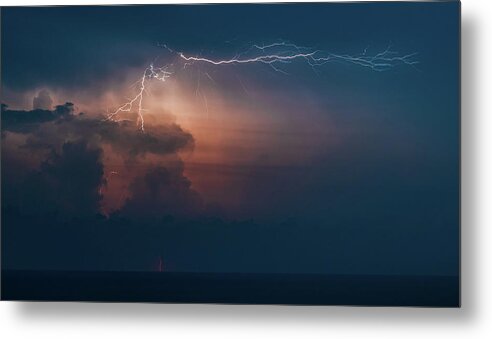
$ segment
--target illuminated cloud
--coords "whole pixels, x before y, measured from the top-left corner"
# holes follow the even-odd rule
[[[34,110],[38,109],[45,110],[51,110],[53,101],[49,93],[46,89],[42,89],[33,99],[33,108]]]
[[[165,179],[167,187],[179,196],[193,195],[188,179],[183,176],[183,166],[174,166],[179,160],[158,162],[159,166],[157,172],[149,166],[155,166],[155,161],[147,160],[153,157],[176,158],[178,151],[193,147],[193,137],[175,124],[151,125],[145,133],[136,128],[134,124],[128,121],[114,122],[91,117],[75,112],[73,103],[59,105],[52,111],[39,109],[28,111],[9,110],[7,106],[2,106],[2,133],[4,145],[8,145],[8,150],[15,149],[22,150],[17,156],[28,160],[9,158],[9,162],[4,168],[24,167],[33,158],[40,159],[25,176],[20,186],[26,189],[21,189],[15,194],[23,205],[31,206],[39,212],[57,211],[65,215],[76,215],[101,212],[100,205],[112,168],[111,159],[117,156],[124,159],[122,166],[131,168],[127,170],[126,188],[133,187],[129,192],[143,198],[147,196],[142,185],[138,185],[138,174],[149,180],[158,173],[163,180],[163,173],[170,173]],[[150,213],[149,209],[137,208],[131,215]],[[171,197],[160,194],[157,199],[165,200],[165,204],[169,204]],[[162,207],[162,202],[154,201],[147,206]],[[160,183],[152,183],[151,189],[164,185],[164,181]],[[52,196],[56,201],[43,197],[43,195]],[[178,204],[183,207],[186,202],[178,200]],[[85,178],[78,186],[79,178]],[[42,201],[40,205],[31,199]],[[33,195],[31,191],[39,193]],[[135,200],[130,206],[135,205]]]

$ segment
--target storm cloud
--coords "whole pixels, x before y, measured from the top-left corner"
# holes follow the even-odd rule
[[[33,109],[35,109],[50,110],[53,102],[48,91],[44,89],[38,93],[38,95],[33,98]]]
[[[30,214],[49,214],[55,216],[60,215],[74,217],[98,214],[101,196],[98,191],[104,180],[103,176],[102,151],[96,148],[90,148],[84,141],[63,143],[60,153],[52,152],[39,168],[28,175],[18,189],[19,203],[21,209]]]
[[[101,117],[87,117],[82,113],[75,114],[73,103],[67,103],[63,105],[58,105],[53,111],[36,109],[31,111],[19,110],[9,110],[7,105],[2,105],[2,132],[8,131],[17,133],[28,134],[32,144],[44,144],[48,147],[53,147],[69,139],[74,140],[86,140],[96,143],[106,143],[112,146],[117,151],[132,155],[145,155],[146,153],[161,154],[173,153],[186,148],[193,148],[194,141],[192,135],[182,129],[176,124],[156,125],[148,127],[146,133],[142,133],[132,122],[126,120],[122,122],[109,121]]]
[[[20,110],[9,110],[7,105],[2,105],[2,221],[10,242],[3,248],[8,257],[7,266],[13,263],[26,267],[65,267],[77,260],[84,250],[76,245],[83,239],[86,243],[87,249],[91,248],[91,236],[110,241],[103,230],[93,229],[94,225],[103,223],[105,230],[135,234],[126,246],[132,247],[132,242],[143,243],[142,235],[136,236],[139,226],[135,225],[135,230],[119,229],[117,220],[124,218],[129,225],[143,218],[161,220],[165,217],[172,218],[197,215],[203,210],[202,200],[198,193],[192,189],[190,181],[186,177],[178,152],[193,148],[193,136],[174,123],[149,126],[144,133],[131,121],[115,122],[77,112],[73,103],[56,106],[54,110],[35,109],[30,111]],[[110,215],[103,216],[102,203],[108,184],[108,162],[114,158],[124,158],[123,166],[136,175],[126,178],[129,194],[119,210]],[[43,253],[35,257],[23,258],[22,253],[37,248]],[[35,238],[25,242],[25,234]],[[87,259],[92,267],[97,266],[92,259]],[[42,251],[43,246],[50,246],[50,251]],[[157,229],[166,225],[157,223]],[[146,157],[157,157],[150,160]]]
[[[202,202],[198,193],[191,189],[191,182],[183,174],[183,165],[180,161],[177,166],[162,167],[149,168],[145,175],[137,178],[130,186],[131,197],[122,208],[121,215],[130,216],[134,215],[145,216],[145,218],[154,217],[160,217],[168,215],[176,215],[189,218],[195,216],[202,208]]]
[[[33,132],[38,128],[40,124],[51,122],[56,120],[60,121],[63,119],[72,117],[74,105],[71,103],[67,103],[63,105],[58,105],[54,110],[40,109],[35,109],[30,111],[22,110],[10,110],[6,104],[2,104],[1,109],[2,132],[7,131],[26,134]]]
[[[193,137],[175,124],[149,126],[145,133],[139,130],[133,123],[126,121],[118,123],[98,117],[89,117],[81,113],[76,113],[72,102],[57,106],[54,110],[41,110],[23,111],[9,110],[6,105],[2,105],[2,128],[3,142],[7,149],[3,161],[4,173],[10,175],[10,168],[23,167],[33,158],[40,159],[26,175],[17,196],[25,192],[25,196],[19,198],[25,206],[32,206],[39,211],[58,210],[67,215],[76,215],[90,213],[97,213],[101,197],[98,191],[105,186],[103,158],[110,156],[123,157],[134,166],[143,168],[140,172],[145,180],[149,181],[162,179],[162,182],[149,182],[150,194],[157,194],[154,190],[162,185],[172,189],[176,196],[198,195],[191,192],[189,181],[183,175],[183,167],[177,155],[178,150],[193,149]],[[148,154],[172,157],[173,161],[161,162],[158,168],[148,168],[144,158]],[[138,180],[132,185],[135,194],[145,197],[144,186]],[[25,159],[23,164],[15,164],[22,153]],[[56,202],[42,196],[43,192],[48,195],[52,195]],[[147,197],[153,200],[163,198],[162,194],[157,197]],[[167,203],[172,200],[168,192]],[[4,182],[8,182],[9,178],[4,177]],[[9,157],[14,152],[17,157]],[[186,202],[178,200],[180,205]]]

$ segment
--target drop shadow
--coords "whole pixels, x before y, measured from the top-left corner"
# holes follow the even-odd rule
[[[370,323],[392,323],[393,325],[418,323],[420,326],[442,324],[453,326],[460,326],[475,319],[478,297],[477,286],[477,222],[478,156],[477,151],[478,147],[477,86],[478,75],[477,44],[477,22],[469,17],[462,17],[462,80],[461,84],[462,92],[461,104],[462,108],[461,123],[461,236],[461,283],[462,309],[416,308],[326,307],[314,306],[274,306],[244,305],[152,304],[105,303],[69,302],[64,303],[52,302],[15,302],[14,312],[21,318],[25,320],[59,321],[80,319],[103,323],[127,321],[138,322],[152,322],[171,321],[175,323],[228,322],[250,322],[286,325],[290,323],[319,324]]]

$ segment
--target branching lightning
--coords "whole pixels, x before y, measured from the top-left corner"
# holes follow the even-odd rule
[[[296,61],[303,61],[312,68],[314,72],[318,74],[318,69],[325,64],[332,62],[339,62],[361,66],[377,72],[388,71],[399,65],[414,66],[419,63],[415,59],[416,53],[401,55],[389,46],[383,51],[372,55],[368,54],[368,47],[362,53],[353,55],[345,54],[334,54],[322,50],[299,46],[285,42],[277,42],[266,45],[253,44],[247,50],[228,59],[216,59],[199,56],[189,55],[182,52],[176,52],[164,44],[158,45],[176,56],[183,70],[192,65],[199,64],[208,64],[216,66],[251,64],[266,64],[276,72],[288,74],[284,69],[286,65]],[[127,112],[136,111],[138,115],[137,123],[142,131],[145,131],[143,101],[146,90],[146,81],[154,79],[165,82],[174,73],[169,70],[172,64],[161,67],[156,67],[151,63],[144,71],[138,82],[138,90],[136,95],[107,116],[107,120],[115,120],[120,112]],[[199,76],[195,95],[200,97],[200,78]],[[203,74],[212,81],[214,81],[207,71]],[[206,97],[202,95],[204,101],[208,112],[208,106]]]
[[[138,119],[137,124],[139,124],[142,131],[145,131],[143,111],[146,110],[142,107],[144,94],[146,91],[146,81],[149,79],[156,79],[163,82],[173,74],[167,70],[167,66],[161,67],[155,67],[151,63],[144,71],[141,78],[138,82],[138,92],[135,97],[134,97],[119,107],[113,112],[107,116],[107,120],[114,120],[120,112],[130,112],[136,110],[138,115]]]
[[[417,53],[413,53],[401,56],[398,52],[392,51],[390,46],[383,51],[371,56],[367,54],[367,47],[362,54],[354,55],[344,55],[329,53],[319,50],[313,50],[306,47],[301,47],[290,43],[280,42],[267,45],[252,45],[247,51],[229,59],[222,59],[216,60],[208,58],[193,56],[188,56],[181,52],[178,52],[179,57],[188,62],[201,62],[218,65],[258,63],[262,63],[272,66],[276,71],[285,72],[278,68],[277,65],[286,64],[298,59],[305,60],[312,67],[318,67],[330,62],[336,61],[354,64],[370,68],[375,71],[385,71],[394,68],[397,64],[414,65],[419,62],[413,59]],[[245,56],[252,54],[254,56]]]

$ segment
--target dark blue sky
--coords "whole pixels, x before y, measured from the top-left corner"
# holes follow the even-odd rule
[[[142,146],[130,152],[148,152],[148,141],[132,131],[128,135],[56,112],[46,113],[47,121],[37,126],[30,119],[37,111],[27,112],[24,122],[15,119],[15,111],[2,112],[2,146],[13,152],[2,152],[2,218],[4,263],[11,268],[147,269],[156,258],[162,256],[171,269],[189,271],[308,272],[335,273],[456,275],[458,271],[459,202],[459,2],[348,3],[273,5],[231,5],[2,8],[2,85],[8,94],[29,93],[42,87],[65,93],[63,100],[83,104],[77,94],[88,88],[95,99],[111,84],[125,81],[122,71],[142,67],[166,52],[156,44],[163,43],[178,51],[215,58],[228,58],[252,43],[268,43],[281,40],[336,53],[357,54],[366,48],[377,53],[389,46],[404,54],[418,52],[416,68],[400,66],[383,73],[342,64],[329,64],[316,75],[304,65],[292,64],[285,78],[259,67],[228,70],[245,78],[254,89],[266,93],[280,93],[278,97],[243,104],[238,84],[229,84],[226,76],[218,87],[236,102],[256,109],[252,116],[268,113],[271,119],[287,126],[284,133],[294,135],[299,121],[323,127],[326,118],[336,127],[338,144],[328,151],[322,143],[314,147],[317,156],[300,164],[272,169],[265,165],[271,155],[266,151],[247,167],[234,168],[234,182],[241,181],[241,211],[227,212],[220,202],[195,215],[197,204],[209,204],[207,192],[193,192],[193,179],[184,172],[179,152],[191,140],[186,129],[166,127],[165,132],[174,138],[170,147],[168,138],[157,151],[177,158],[170,168],[150,168],[130,185],[132,197],[121,212],[110,217],[97,216],[98,189],[102,182],[103,150],[94,145],[94,135],[119,151],[128,152],[128,138]],[[14,153],[19,141],[3,133],[27,134],[30,149],[41,159],[41,168],[25,170],[25,178],[13,180],[20,165]],[[79,203],[70,182],[82,163],[90,163],[86,176],[76,187],[93,187],[83,197],[85,215],[64,214]],[[166,192],[157,196],[165,203],[155,205],[155,196],[143,189],[148,182],[184,199],[175,208]],[[25,199],[48,201],[46,209],[25,210]],[[278,154],[302,153],[306,150],[279,146]],[[196,145],[200,150],[200,137],[191,129]],[[3,94],[2,102],[9,104],[15,99]],[[276,136],[267,139],[274,151]],[[52,153],[39,153],[44,144]],[[243,154],[238,146],[234,144],[234,154]],[[52,195],[68,194],[62,201]],[[154,219],[142,218],[137,211]]]

